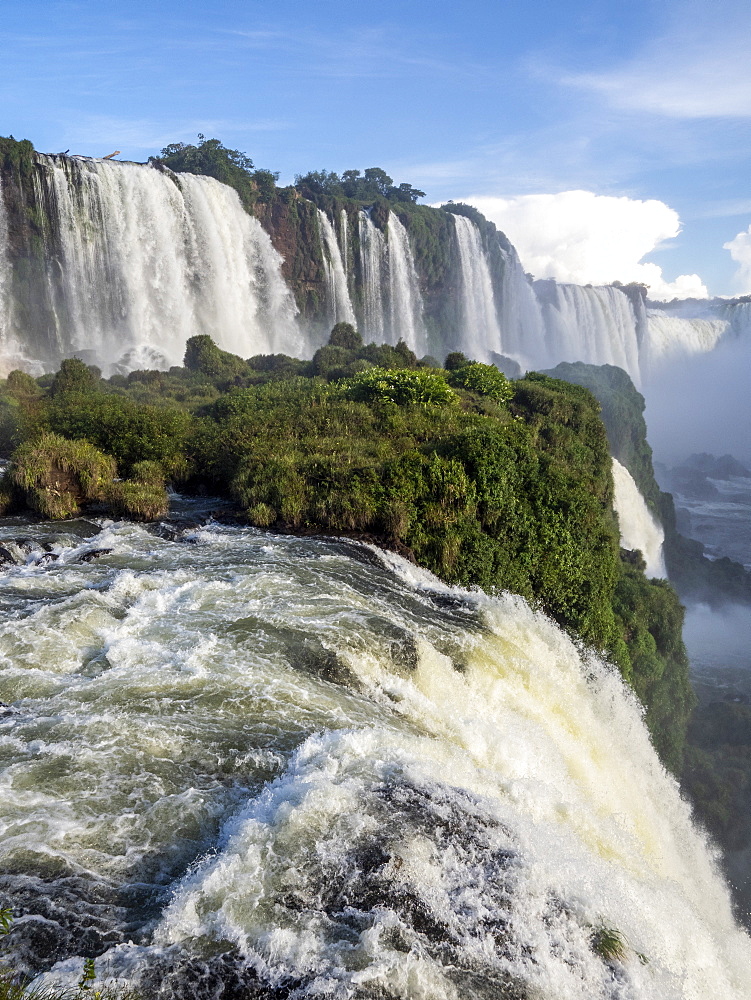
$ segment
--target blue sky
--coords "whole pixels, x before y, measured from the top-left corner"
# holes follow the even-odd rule
[[[171,141],[191,141],[199,131],[249,153],[257,165],[280,171],[282,183],[309,169],[384,166],[398,182],[408,181],[426,191],[430,202],[479,198],[519,228],[529,258],[541,262],[549,239],[537,205],[527,196],[583,190],[600,199],[556,198],[545,203],[551,226],[560,235],[555,249],[566,265],[559,276],[603,281],[581,261],[599,259],[612,278],[631,279],[624,247],[661,266],[665,283],[683,274],[697,274],[713,294],[751,293],[751,239],[741,239],[751,223],[751,56],[751,5],[745,0],[631,0],[561,0],[557,3],[421,0],[315,0],[228,0],[192,2],[4,0],[0,25],[0,133],[30,138],[38,149],[103,155],[119,148],[123,158],[145,159]],[[598,234],[589,254],[576,256],[574,244],[587,239],[590,217]],[[603,245],[603,218],[612,229],[612,240]],[[735,240],[736,261],[722,244]],[[632,213],[628,199],[648,203]]]

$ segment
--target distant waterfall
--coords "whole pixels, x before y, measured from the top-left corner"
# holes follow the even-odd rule
[[[463,328],[461,342],[463,351],[475,360],[487,360],[491,351],[502,352],[501,335],[496,308],[490,269],[478,227],[469,218],[453,214],[460,259],[462,288],[462,310]]]
[[[595,365],[608,364],[619,366],[628,372],[638,385],[641,377],[637,319],[629,297],[615,286],[583,286],[557,283],[551,280],[535,282],[535,289],[542,304],[547,331],[548,365],[579,360]]]
[[[355,323],[355,316],[349,294],[346,271],[334,229],[328,217],[322,210],[317,209],[321,236],[323,261],[327,280],[327,305],[330,316],[330,327],[339,322]]]
[[[391,328],[394,341],[402,340],[421,357],[427,350],[427,339],[423,319],[423,303],[407,231],[394,213],[390,213],[388,224],[388,250]]]
[[[512,246],[508,251],[501,247],[504,268],[499,308],[503,353],[517,361],[524,367],[544,367],[547,360],[546,330],[541,307],[533,288],[527,278],[518,255]]]
[[[281,259],[259,222],[245,212],[235,191],[211,178],[189,174],[176,175],[144,165],[40,156],[41,176],[36,195],[56,230],[49,238],[59,249],[49,274],[49,290],[60,354],[91,350],[99,364],[114,364],[128,351],[162,366],[181,362],[186,339],[194,334],[209,333],[221,347],[246,357],[261,352],[301,353],[304,346],[296,324],[296,304],[281,275]]]
[[[646,366],[652,372],[663,363],[674,360],[677,356],[704,353],[712,350],[727,331],[729,327],[728,320],[719,318],[689,318],[678,315],[672,315],[662,309],[648,309],[648,338],[644,350]]]
[[[664,532],[661,526],[648,509],[646,503],[629,471],[615,459],[612,459],[612,469],[615,489],[614,506],[619,520],[621,544],[624,549],[641,551],[646,563],[646,575],[655,578],[668,578],[663,555]]]
[[[724,305],[723,312],[733,334],[737,336],[742,336],[751,339],[751,301],[742,301],[740,302],[731,302]]]
[[[362,285],[363,315],[361,329],[366,339],[384,343],[386,330],[383,294],[383,268],[385,252],[385,236],[374,224],[365,211],[360,211],[359,216],[359,236]]]

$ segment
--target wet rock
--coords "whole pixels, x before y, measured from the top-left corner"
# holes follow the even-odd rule
[[[3,546],[0,546],[0,565],[16,564],[16,559],[9,549]]]
[[[85,552],[78,556],[75,562],[80,563],[88,563],[103,556],[110,554],[114,550],[111,548],[101,548],[99,549],[93,549]]]
[[[150,528],[152,533],[166,540],[176,542],[187,542],[191,543],[195,540],[186,536],[190,533],[195,531],[202,526],[201,522],[189,519],[174,519],[176,520],[162,521]]]

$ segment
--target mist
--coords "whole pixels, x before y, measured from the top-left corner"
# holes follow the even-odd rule
[[[730,453],[744,463],[751,462],[751,366],[749,362],[749,342],[744,338],[730,338],[720,342],[714,350],[708,353],[672,358],[669,363],[647,378],[642,388],[646,403],[645,417],[647,422],[649,439],[656,459],[670,465],[681,462],[690,454],[704,451],[719,455]]]

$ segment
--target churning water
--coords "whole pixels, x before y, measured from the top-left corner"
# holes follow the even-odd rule
[[[8,941],[18,965],[75,982],[86,954],[97,954],[97,972],[140,984],[148,997],[355,997],[448,1000],[483,998],[724,998],[749,997],[750,942],[733,923],[729,899],[710,852],[651,748],[637,705],[611,669],[579,650],[557,627],[518,598],[452,589],[395,556],[345,542],[283,537],[217,524],[159,532],[131,524],[78,521],[52,525],[4,524],[0,638],[2,890],[20,914]],[[624,952],[607,960],[594,947],[606,929],[618,931]]]

